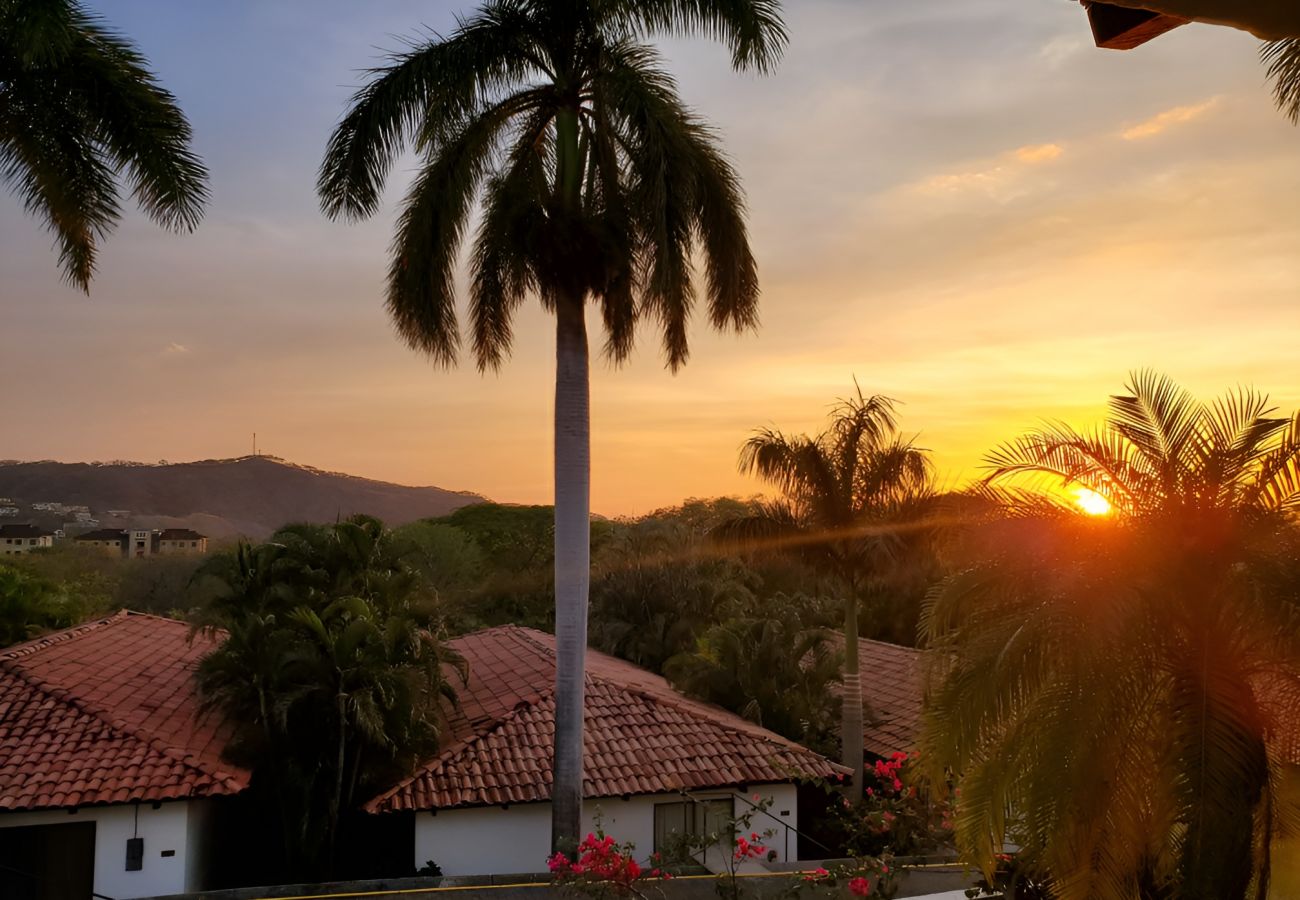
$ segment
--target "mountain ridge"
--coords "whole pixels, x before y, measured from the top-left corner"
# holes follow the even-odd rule
[[[8,497],[20,505],[20,515],[50,521],[51,514],[31,509],[34,503],[59,503],[69,506],[87,506],[104,527],[136,523],[143,527],[192,527],[214,538],[244,537],[263,538],[288,521],[327,522],[359,513],[373,514],[394,526],[425,517],[444,515],[462,506],[487,501],[482,495],[468,491],[454,491],[435,486],[408,486],[287,461],[267,454],[176,463],[139,463],[131,461],[77,462],[0,460],[0,497]],[[107,516],[108,510],[129,510],[129,516]]]

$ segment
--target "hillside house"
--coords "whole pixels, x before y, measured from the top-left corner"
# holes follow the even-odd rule
[[[74,541],[77,546],[97,551],[104,555],[117,558],[125,555],[124,543],[126,539],[126,533],[120,529],[105,528],[84,533],[75,537]]]
[[[645,855],[666,850],[686,833],[711,833],[730,817],[754,811],[755,796],[772,802],[767,813],[753,812],[752,829],[774,834],[765,841],[775,862],[797,859],[798,776],[838,780],[848,771],[817,754],[725,710],[678,694],[663,678],[603,653],[588,651],[584,745],[585,831],[600,826],[621,841],[633,841]],[[366,805],[367,811],[383,814],[414,810],[414,864],[434,860],[446,874],[496,874],[540,871],[549,852],[551,767],[554,727],[555,642],[552,635],[516,626],[501,626],[452,640],[470,667],[469,685],[458,687],[459,708],[452,714],[443,750],[410,777]]]
[[[35,549],[53,546],[54,533],[30,524],[0,524],[0,555],[19,555],[28,553]]]
[[[190,644],[187,624],[147,615],[124,612],[0,652],[0,897],[89,900],[91,892],[118,900],[202,889],[207,883],[205,854],[211,845],[214,802],[246,789],[248,774],[223,762],[220,755],[229,733],[210,717],[198,717],[192,678],[194,665],[212,646],[200,637]]]
[[[194,530],[177,528],[163,530],[157,533],[155,540],[155,553],[162,555],[201,555],[206,554],[208,547],[208,538]]]

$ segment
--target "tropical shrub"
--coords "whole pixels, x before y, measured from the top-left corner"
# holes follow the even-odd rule
[[[1300,691],[1300,541],[1292,516],[1300,503],[1300,415],[1276,416],[1265,397],[1245,388],[1203,404],[1161,376],[1142,372],[1111,402],[1106,423],[1088,432],[1055,425],[1006,444],[989,457],[988,513],[955,548],[956,573],[932,594],[923,620],[934,668],[924,737],[925,763],[938,779],[955,772],[963,794],[954,816],[959,847],[989,877],[1005,844],[1014,843],[1027,870],[1047,874],[1061,900],[1155,898],[1234,900],[1265,894],[1270,879],[1272,844],[1289,819],[1279,785]],[[1078,491],[1106,500],[1110,515],[1087,515],[1070,498]]]
[[[196,679],[205,708],[222,711],[237,729],[226,755],[254,772],[254,785],[281,825],[285,877],[316,878],[332,876],[341,825],[357,804],[436,749],[442,719],[440,705],[454,702],[455,690],[445,670],[465,672],[458,656],[441,643],[436,611],[424,584],[402,561],[408,550],[375,519],[357,517],[333,526],[289,526],[260,546],[243,545],[208,559],[199,575],[210,598],[195,614],[195,628],[221,641],[200,663]]]

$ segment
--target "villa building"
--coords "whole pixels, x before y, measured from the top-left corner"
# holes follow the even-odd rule
[[[199,555],[206,554],[208,547],[208,537],[189,529],[165,529],[157,534],[155,541],[155,552],[160,555]]]
[[[75,537],[74,541],[78,547],[96,550],[107,556],[120,557],[124,555],[124,543],[125,533],[119,529],[106,528],[88,532]]]
[[[770,863],[798,859],[798,783],[802,778],[839,780],[848,770],[807,749],[724,709],[680,695],[665,679],[609,655],[588,651],[584,743],[584,831],[594,830],[597,824],[622,841],[632,841],[645,856],[666,850],[685,835],[713,833],[731,818],[751,814],[753,830],[767,834]],[[457,684],[458,706],[451,716],[442,750],[415,773],[366,805],[366,811],[381,814],[415,811],[413,861],[418,866],[433,859],[447,875],[538,872],[549,852],[551,767],[554,727],[555,640],[552,635],[519,626],[499,626],[450,641],[469,665],[469,685]],[[705,856],[704,864],[715,869],[721,861]]]
[[[214,717],[199,714],[192,678],[195,664],[213,645],[200,635],[191,640],[187,623],[125,612],[0,652],[0,893],[0,897],[87,898],[94,894],[121,900],[199,890],[209,885],[206,853],[212,845],[215,802],[245,790],[250,776],[220,758],[230,733]]]
[[[0,526],[0,555],[18,555],[25,554],[42,547],[49,547],[53,545],[54,537],[53,533],[30,524],[6,524]]]
[[[160,531],[152,531],[148,529],[117,529],[107,528],[88,532],[74,538],[77,545],[97,550],[106,555],[127,558],[140,558],[158,555],[202,555],[208,552],[208,537],[189,529],[167,529]]]

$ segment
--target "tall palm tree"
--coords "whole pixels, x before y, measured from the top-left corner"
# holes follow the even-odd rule
[[[124,173],[133,198],[147,215],[170,230],[192,230],[200,220],[207,195],[207,171],[190,148],[191,130],[173,95],[161,87],[137,50],[74,0],[0,0],[0,178],[18,194],[28,212],[44,219],[60,247],[60,265],[69,281],[87,293],[94,270],[98,242],[111,231],[122,215],[118,175]]]
[[[1275,417],[1264,396],[1242,389],[1205,405],[1163,377],[1142,372],[1112,401],[1105,425],[1089,432],[1058,425],[1020,437],[991,454],[988,496],[999,502],[998,516],[972,533],[964,566],[931,596],[923,620],[935,667],[923,744],[931,768],[959,774],[958,841],[974,861],[988,867],[1006,839],[1020,845],[1026,865],[1050,875],[1062,900],[1074,898],[1261,898],[1267,895],[1270,840],[1282,817],[1279,784],[1280,742],[1294,740],[1300,684],[1300,540],[1291,515],[1300,503],[1300,416]],[[1112,514],[1091,517],[1059,494],[1062,488],[1091,490],[1110,501]]]
[[[684,106],[659,56],[645,41],[656,35],[700,34],[725,41],[737,68],[769,69],[779,58],[786,40],[777,0],[491,0],[447,36],[421,42],[374,72],[329,140],[317,185],[328,216],[363,219],[378,210],[383,184],[395,155],[410,142],[420,156],[420,171],[407,193],[392,249],[386,302],[400,334],[414,348],[450,366],[461,343],[453,288],[457,254],[477,198],[483,211],[471,254],[469,301],[471,346],[480,371],[499,367],[512,346],[512,315],[530,293],[556,316],[556,373],[554,450],[557,697],[552,837],[556,844],[576,839],[581,828],[583,680],[589,571],[589,364],[585,311],[589,299],[599,311],[606,331],[605,353],[618,362],[630,356],[636,324],[648,317],[661,330],[668,366],[674,371],[688,359],[687,325],[694,303],[693,263],[699,251],[709,321],[715,328],[741,330],[757,324],[757,269],[747,241],[740,184],[710,130]]]
[[[932,493],[932,468],[926,451],[898,433],[893,400],[882,396],[864,396],[859,388],[855,396],[841,401],[832,410],[828,427],[817,436],[787,435],[771,429],[758,430],[743,446],[740,456],[740,471],[753,474],[779,489],[785,497],[757,515],[738,518],[716,530],[720,540],[798,553],[828,578],[844,597],[844,666],[841,729],[842,763],[854,770],[853,795],[859,797],[864,785],[863,703],[858,656],[858,609],[869,582],[884,573],[908,532],[895,527],[915,517]]]

